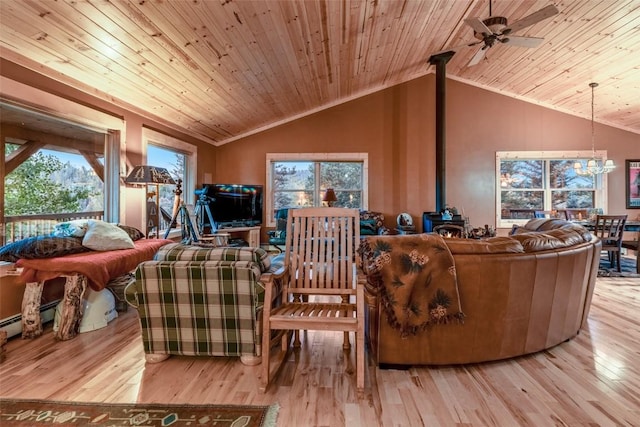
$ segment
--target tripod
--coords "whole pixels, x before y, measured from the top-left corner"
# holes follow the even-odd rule
[[[183,203],[180,204],[173,217],[171,223],[174,229],[179,215],[180,219],[181,231],[183,240],[198,240],[198,235],[204,235],[205,217],[209,220],[210,228],[210,234],[215,233],[216,226],[208,203],[209,197],[201,193],[196,203],[195,209],[191,205],[191,212],[189,207]],[[166,230],[164,238],[167,239],[171,228]],[[198,234],[196,233],[194,227],[197,227]],[[194,225],[192,221],[192,218],[196,221]]]
[[[196,201],[195,212],[195,216],[197,223],[198,230],[201,235],[204,235],[205,219],[205,213],[210,225],[210,229],[208,234],[212,234],[216,232],[216,227],[209,205],[208,200],[211,198],[203,194],[199,194],[198,200]]]

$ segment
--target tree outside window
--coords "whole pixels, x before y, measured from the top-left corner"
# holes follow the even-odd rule
[[[103,183],[83,157],[79,155],[51,150],[39,150],[5,177],[5,215],[9,216],[104,211]],[[20,148],[18,144],[5,143],[5,156]]]
[[[274,214],[278,209],[287,208],[323,206],[322,198],[327,188],[333,188],[338,199],[333,206],[337,207],[356,208],[361,209],[365,208],[366,174],[366,161],[358,159],[354,160],[326,160],[300,159],[284,160],[271,160],[269,164],[270,170],[270,187],[271,205],[270,220],[273,221]]]

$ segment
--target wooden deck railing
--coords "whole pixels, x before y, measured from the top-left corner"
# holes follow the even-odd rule
[[[91,212],[80,212],[56,214],[44,214],[11,216],[6,216],[1,229],[2,235],[2,245],[29,237],[50,234],[57,223],[67,221],[79,219],[103,219],[103,211],[93,211]]]
[[[103,219],[103,211],[92,211],[90,212],[80,212],[56,214],[46,214],[11,216],[5,216],[3,224],[0,224],[0,233],[2,233],[1,245],[3,245],[30,237],[51,234],[56,224],[62,222],[80,219]],[[162,237],[166,229],[169,228],[171,221],[171,214],[167,212],[163,208],[160,220],[160,236]]]

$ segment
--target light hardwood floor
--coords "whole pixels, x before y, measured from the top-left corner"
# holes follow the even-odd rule
[[[265,394],[258,392],[260,366],[246,367],[235,358],[173,357],[159,364],[145,366],[136,311],[130,309],[103,329],[83,334],[70,341],[55,342],[49,323],[44,336],[34,340],[11,339],[7,345],[7,357],[0,367],[0,397],[103,402],[131,402],[247,404],[279,404],[278,426],[598,426],[639,426],[640,420],[640,279],[629,279],[598,279],[588,323],[576,338],[547,351],[511,360],[457,367],[413,368],[406,370],[381,370],[369,364],[365,392],[359,396],[355,388],[353,351],[345,358],[339,333],[308,332],[299,353],[293,353],[276,381]]]

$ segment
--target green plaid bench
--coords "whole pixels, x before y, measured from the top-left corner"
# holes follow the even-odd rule
[[[271,280],[275,271],[282,266],[281,258],[272,264],[267,252],[260,248],[205,248],[175,243],[166,245],[159,250],[154,260],[141,263],[135,271],[135,280],[125,289],[125,298],[139,313],[144,350],[146,354],[167,355],[250,356],[261,356],[262,312],[265,280]]]

